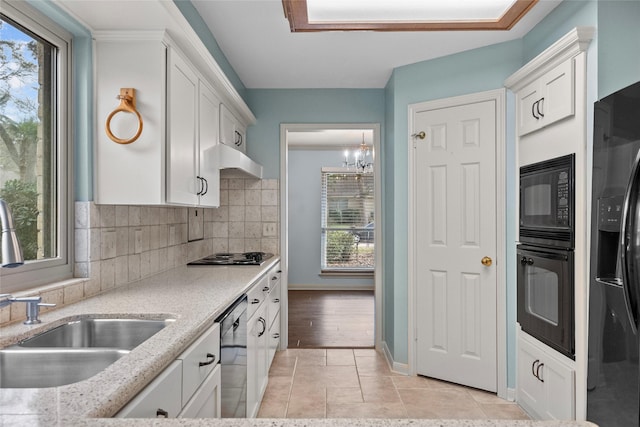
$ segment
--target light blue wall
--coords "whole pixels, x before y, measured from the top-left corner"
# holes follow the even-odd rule
[[[598,42],[598,99],[602,98],[620,89],[640,80],[640,24],[640,1],[610,1],[598,1],[598,25],[599,29]]]
[[[364,278],[334,278],[320,277],[321,261],[321,167],[342,167],[343,155],[343,150],[289,150],[288,154],[288,181],[289,237],[288,248],[289,252],[288,275],[289,288],[298,288],[305,287],[316,288],[337,285],[344,289],[373,288],[373,280]]]
[[[395,361],[401,363],[408,363],[408,268],[407,264],[408,250],[407,244],[408,238],[408,106],[413,103],[502,88],[504,80],[522,65],[522,41],[512,41],[395,69],[387,87],[387,105],[393,108],[392,124],[387,123],[387,127],[393,127],[393,135],[387,135],[388,144],[383,152],[389,157],[384,160],[385,169],[385,237],[394,243],[387,242],[384,262],[385,274],[385,339]],[[507,139],[507,147],[515,144],[512,132]],[[513,121],[511,113],[507,121]],[[514,161],[512,156],[507,163]]]
[[[29,4],[56,22],[73,35],[73,79],[74,107],[72,113],[74,120],[74,146],[72,147],[74,160],[73,171],[70,176],[74,181],[74,196],[76,201],[87,201],[93,199],[93,124],[94,107],[93,98],[92,43],[90,32],[67,14],[49,1],[28,0]]]
[[[248,89],[246,99],[247,103],[257,119],[257,123],[249,128],[247,134],[247,151],[250,156],[263,165],[265,178],[280,178],[280,123],[384,123],[384,91],[380,89]]]

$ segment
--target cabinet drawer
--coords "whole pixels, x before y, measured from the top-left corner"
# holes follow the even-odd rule
[[[272,288],[268,298],[269,303],[268,314],[268,325],[270,329],[272,327],[276,317],[280,311],[280,289],[281,287],[279,282]]]
[[[162,417],[175,418],[179,413],[182,407],[181,390],[180,384],[182,377],[182,362],[177,360],[170,365],[118,413],[115,417],[122,418],[151,418]]]
[[[221,367],[218,363],[214,370],[208,376],[200,387],[183,409],[178,418],[219,418],[221,413],[221,398],[220,394],[221,372]]]
[[[258,280],[254,286],[247,292],[248,302],[247,315],[249,319],[262,304],[267,298],[268,294],[270,290],[268,276],[264,276]]]
[[[208,330],[204,333],[183,353],[178,358],[182,363],[182,406],[186,405],[196,390],[213,370],[217,366],[220,359],[220,339],[219,324],[216,323]]]

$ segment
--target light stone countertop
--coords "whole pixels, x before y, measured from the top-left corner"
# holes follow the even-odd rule
[[[0,348],[4,347],[68,321],[84,317],[170,318],[176,320],[100,373],[84,381],[60,387],[36,389],[0,389],[0,426],[195,426],[223,425],[232,427],[261,426],[315,427],[328,426],[484,426],[594,426],[586,422],[564,422],[448,420],[390,420],[356,419],[331,420],[233,419],[213,420],[209,419],[131,420],[106,418],[116,413],[192,343],[199,335],[212,325],[215,319],[259,278],[273,267],[279,259],[275,258],[260,266],[182,266],[129,285],[117,288],[86,300],[41,315],[42,325],[26,326],[19,323],[0,328]]]

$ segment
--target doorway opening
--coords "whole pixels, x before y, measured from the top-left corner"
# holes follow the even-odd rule
[[[284,329],[282,348],[311,347],[378,347],[381,340],[381,296],[379,279],[381,268],[381,246],[375,243],[381,218],[380,173],[379,160],[376,155],[380,150],[380,124],[281,124],[281,254],[286,273],[285,288],[287,312],[282,325]],[[349,328],[369,335],[369,341],[349,339]]]

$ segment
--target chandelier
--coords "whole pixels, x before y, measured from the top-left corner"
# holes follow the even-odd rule
[[[369,146],[366,145],[364,138],[364,132],[363,134],[361,144],[350,152],[348,149],[344,151],[344,157],[343,166],[350,169],[352,168],[361,173],[369,173],[373,172],[373,158],[372,151]]]

